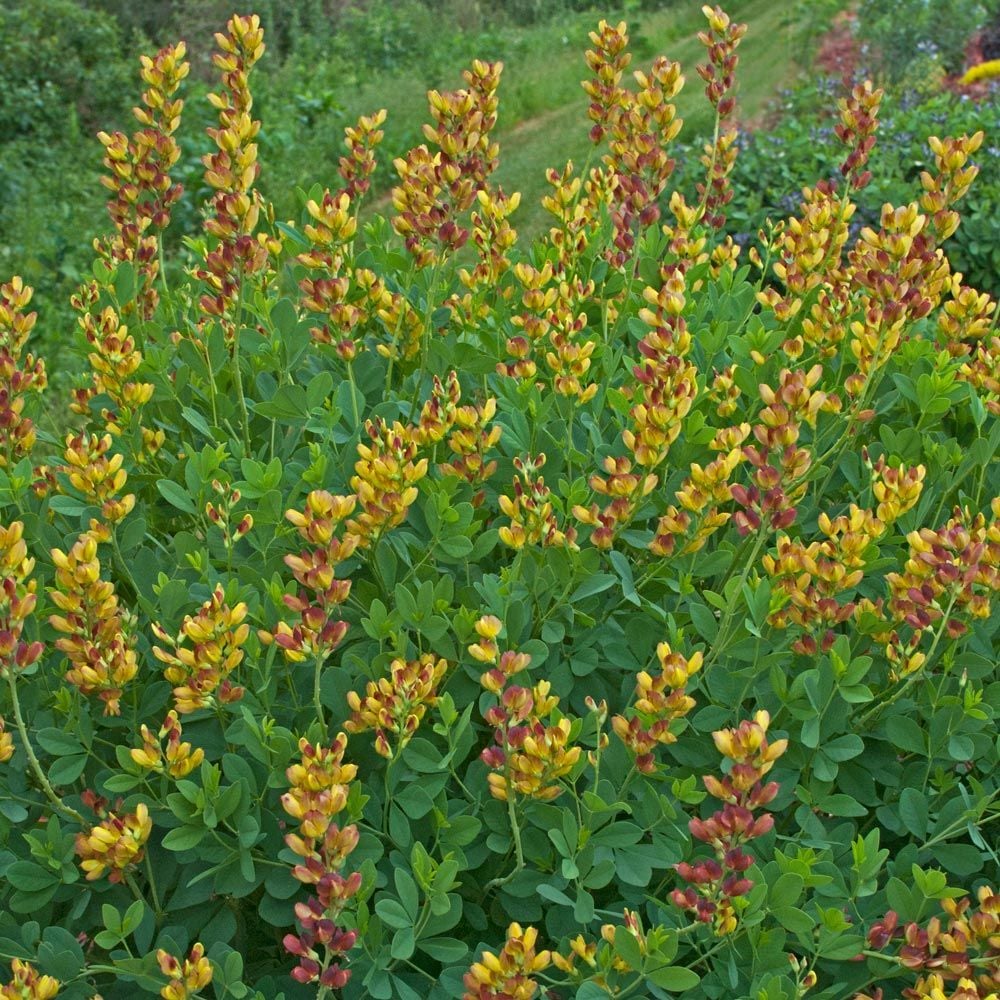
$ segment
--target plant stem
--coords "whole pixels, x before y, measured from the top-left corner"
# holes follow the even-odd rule
[[[44,794],[56,811],[83,825],[87,825],[84,817],[74,809],[66,805],[56,793],[41,767],[30,741],[21,710],[13,667],[8,665],[6,672],[12,703],[15,721],[31,770]]]
[[[515,849],[516,865],[515,872],[519,871],[524,868],[524,862],[523,851],[519,826],[517,821],[513,790],[508,780],[507,795],[508,814],[510,820]]]
[[[148,851],[148,849],[144,855],[145,866],[157,923],[159,926],[163,913],[156,885],[155,878]]]
[[[315,658],[313,678],[313,702],[318,720],[325,733],[326,729],[326,723],[321,698],[321,674],[325,659],[321,654],[317,653]]]
[[[767,533],[762,524],[758,531],[758,535],[733,594],[733,598],[729,601],[724,615],[721,621],[717,637],[704,661],[702,674],[706,677],[708,669],[723,652],[728,639],[729,626],[742,596],[742,590],[752,568],[767,537]]]
[[[360,425],[360,419],[357,400],[357,388],[353,371],[353,362],[348,361],[347,366],[348,379],[352,390],[351,395],[352,411],[355,429]]]
[[[243,441],[246,453],[249,457],[250,450],[249,417],[243,385],[242,374],[240,363],[240,345],[241,339],[245,275],[241,272],[240,277],[238,298],[234,321],[234,338],[232,356],[234,381],[240,408]]]
[[[958,593],[957,589],[953,592],[942,618],[940,627],[937,631],[924,663],[921,668],[913,672],[893,693],[885,702],[873,706],[858,719],[859,725],[863,725],[870,719],[894,703],[925,674],[933,659],[934,654],[945,631],[950,614],[957,599]]]

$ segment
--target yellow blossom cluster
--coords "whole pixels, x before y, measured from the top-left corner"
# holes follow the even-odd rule
[[[428,459],[418,457],[418,434],[416,429],[396,422],[390,425],[381,417],[365,422],[365,429],[371,444],[359,442],[357,448],[359,459],[349,485],[355,492],[360,511],[348,524],[349,532],[358,538],[358,544],[364,548],[375,544],[388,530],[401,524],[418,495],[416,484],[428,473]]]
[[[138,413],[152,397],[154,389],[153,384],[134,381],[134,376],[142,363],[143,355],[136,347],[134,339],[113,308],[108,306],[96,315],[91,311],[84,312],[79,321],[92,350],[88,357],[93,375],[93,393],[109,395],[115,410],[104,409],[101,414],[109,433],[121,435]],[[161,446],[165,436],[161,430],[158,434],[158,441]]]
[[[14,957],[11,961],[12,978],[6,985],[0,985],[0,1000],[51,1000],[58,995],[62,983],[53,977],[40,974],[30,963]]]
[[[448,662],[431,654],[424,654],[415,660],[394,659],[390,666],[390,677],[367,683],[364,698],[352,691],[346,698],[353,715],[344,724],[348,732],[354,733],[375,730],[375,751],[384,757],[393,758],[404,748],[418,728],[429,706],[437,704],[437,687],[448,669]]]
[[[706,84],[705,93],[716,112],[715,141],[705,145],[701,161],[706,170],[706,181],[698,187],[704,221],[713,228],[720,229],[726,221],[722,210],[734,196],[728,179],[736,160],[736,141],[738,130],[726,122],[735,114],[735,72],[738,64],[737,47],[748,29],[746,24],[732,22],[728,15],[718,6],[712,8],[706,5],[701,9],[708,22],[709,31],[699,33],[698,38],[707,51],[708,61],[696,68]],[[729,241],[723,245],[734,264],[738,249]]]
[[[552,962],[552,953],[547,950],[537,950],[537,930],[532,927],[523,928],[517,922],[509,924],[506,942],[498,955],[484,950],[479,962],[473,964],[463,978],[465,990],[462,1000],[533,1000],[539,988],[534,975],[544,971]]]
[[[909,556],[901,573],[889,573],[886,577],[890,592],[889,609],[898,624],[907,623],[917,634],[940,620],[950,637],[955,638],[966,633],[968,619],[988,619],[991,609],[991,595],[1000,590],[1000,496],[991,502],[993,520],[988,521],[983,513],[972,514],[968,508],[956,508],[953,517],[940,529],[921,528],[908,534]],[[922,655],[904,666],[903,673],[910,673],[924,663]]]
[[[61,613],[50,616],[49,622],[61,636],[55,643],[56,648],[65,654],[71,664],[65,678],[85,695],[97,695],[104,703],[104,715],[119,715],[123,689],[137,674],[135,623],[132,614],[120,607],[113,582],[101,580],[101,565],[97,555],[97,541],[89,534],[82,535],[68,553],[54,548],[51,553],[55,569],[55,587],[49,590],[49,597]]]
[[[37,661],[43,650],[42,643],[23,639],[24,626],[37,606],[37,583],[31,577],[35,562],[28,554],[27,545],[23,538],[24,524],[20,521],[15,521],[6,527],[0,524],[0,678],[8,677],[12,670],[23,670]]]
[[[675,165],[666,150],[683,127],[674,102],[684,83],[679,64],[660,56],[655,59],[648,72],[637,71],[633,74],[638,89],[634,91],[622,85],[622,76],[631,59],[625,22],[614,25],[602,20],[590,39],[594,47],[586,53],[587,64],[595,78],[583,82],[583,88],[591,99],[588,115],[594,123],[589,136],[596,145],[608,139],[610,150],[604,158],[613,228],[612,244],[605,253],[613,267],[622,267],[633,256],[637,229],[654,224],[659,217],[658,199],[664,190]]]
[[[303,589],[298,595],[285,595],[284,604],[300,617],[295,625],[279,622],[274,632],[258,631],[263,644],[277,643],[288,662],[301,662],[311,656],[324,661],[340,643],[347,631],[347,624],[340,619],[338,609],[350,594],[350,581],[336,578],[338,565],[349,559],[360,543],[359,536],[346,532],[340,538],[335,534],[344,520],[353,512],[356,502],[355,497],[335,496],[322,489],[308,493],[303,511],[289,509],[285,515],[312,548],[297,555],[287,555],[284,560]]]
[[[159,235],[169,225],[171,209],[182,194],[182,185],[171,182],[170,171],[180,158],[180,148],[174,136],[179,126],[184,102],[174,96],[190,70],[185,43],[161,48],[154,57],[141,56],[141,75],[148,88],[142,95],[143,107],[134,107],[133,112],[141,127],[129,138],[123,132],[99,132],[97,137],[104,147],[104,166],[111,172],[100,180],[111,193],[108,210],[115,228],[114,236],[94,242],[98,254],[113,270],[121,261],[134,264],[139,284],[134,302],[121,303],[124,314],[136,310],[141,319],[148,320],[154,313],[159,298],[154,283],[159,273]]]
[[[650,551],[659,556],[669,556],[675,551],[682,553],[697,552],[703,547],[711,535],[729,521],[733,514],[721,511],[719,505],[731,501],[730,480],[744,458],[742,450],[732,446],[703,467],[698,463],[691,463],[689,474],[675,495],[681,508],[671,504],[659,519],[654,537],[649,546]],[[733,441],[731,434],[721,446],[719,436],[709,445],[716,451]],[[690,540],[677,551],[677,538],[688,535]],[[745,437],[750,431],[749,424],[736,428]]]
[[[356,844],[358,835],[356,827],[350,826],[340,829],[334,821],[346,806],[350,782],[357,776],[357,766],[343,762],[348,738],[341,732],[328,747],[314,745],[304,738],[299,741],[300,759],[285,771],[290,788],[281,798],[283,810],[299,824],[299,832],[286,835],[286,844],[303,861],[292,871],[296,878],[305,884],[318,884],[326,874],[339,871],[348,855]]]
[[[133,493],[121,494],[129,477],[123,468],[124,456],[120,453],[111,453],[113,443],[111,433],[101,436],[81,434],[67,436],[64,454],[66,464],[65,469],[70,485],[84,496],[90,503],[99,506],[104,523],[91,518],[90,532],[99,543],[110,539],[109,525],[116,525],[134,509],[136,497]]]
[[[470,232],[459,223],[459,216],[470,208],[498,162],[498,146],[491,138],[498,106],[497,89],[504,64],[474,60],[471,69],[462,72],[468,88],[447,92],[429,91],[428,98],[434,125],[424,124],[424,134],[430,146],[423,144],[393,162],[401,181],[392,191],[392,200],[396,213],[392,221],[395,231],[401,236],[419,268],[434,264],[464,246]]]
[[[950,355],[961,356],[971,354],[977,345],[984,344],[991,331],[997,304],[987,293],[982,293],[962,283],[962,274],[956,273],[951,276],[950,295],[943,303],[937,317],[938,339],[945,344]]]
[[[549,802],[562,793],[558,780],[569,774],[580,758],[582,748],[570,745],[574,727],[569,719],[556,712],[559,698],[550,694],[552,684],[542,680],[530,688],[509,682],[530,666],[530,655],[508,650],[501,654],[496,640],[503,627],[499,619],[489,615],[480,618],[474,627],[480,640],[469,647],[469,653],[475,660],[492,666],[479,678],[483,688],[497,696],[498,704],[485,711],[484,718],[494,729],[494,743],[482,752],[481,758],[493,772],[487,777],[491,794],[500,801],[509,801],[512,792]]]
[[[481,488],[497,468],[497,460],[487,460],[486,455],[500,440],[502,429],[499,425],[488,426],[496,414],[497,400],[488,396],[484,402],[460,407],[461,389],[456,371],[450,371],[445,384],[435,375],[431,398],[423,405],[416,431],[422,444],[435,445],[446,437],[449,449],[454,457],[449,461],[438,465],[444,475],[453,475],[464,480],[478,490],[472,501],[475,506],[481,505],[484,495]]]
[[[80,860],[80,867],[88,881],[94,881],[109,872],[109,882],[120,882],[125,879],[129,868],[139,863],[143,859],[145,845],[152,830],[152,822],[146,804],[140,802],[134,812],[119,816],[112,812],[88,832],[81,832],[76,835],[75,850]]]
[[[301,306],[326,318],[322,325],[310,329],[314,342],[335,345],[338,353],[345,361],[351,362],[358,351],[357,330],[383,311],[391,311],[398,293],[390,292],[381,278],[369,269],[356,267],[353,257],[353,242],[357,229],[357,213],[360,200],[368,189],[376,165],[375,152],[384,135],[381,127],[387,118],[384,108],[369,116],[361,116],[355,124],[344,129],[348,155],[340,159],[340,172],[346,186],[338,192],[324,191],[321,201],[310,199],[305,206],[311,220],[303,229],[311,248],[296,257],[310,274],[299,282]]]
[[[217,587],[195,615],[186,615],[176,638],[168,634],[159,623],[153,623],[152,631],[167,647],[153,646],[154,657],[165,665],[164,677],[172,685],[176,712],[184,714],[215,705],[217,700],[224,703],[240,700],[245,690],[231,682],[230,675],[244,659],[243,647],[249,635],[250,627],[244,620],[247,615],[247,605],[241,602],[230,608],[221,585]]]
[[[0,286],[0,442],[0,469],[10,468],[31,452],[37,437],[33,421],[23,413],[28,392],[42,392],[48,383],[43,361],[23,352],[36,320],[38,314],[25,311],[33,295],[33,289],[16,276],[12,280]]]
[[[160,991],[160,995],[163,1000],[185,1000],[196,995],[213,980],[213,971],[202,944],[198,941],[193,946],[187,958],[182,961],[163,949],[157,950],[156,957],[161,973],[168,978],[168,983]]]
[[[659,745],[668,745],[676,742],[677,736],[671,729],[674,723],[688,714],[695,705],[695,700],[684,692],[690,678],[702,667],[702,652],[696,652],[689,658],[673,651],[666,641],[657,646],[656,654],[661,672],[655,677],[645,670],[638,673],[635,691],[635,702],[629,718],[619,714],[612,718],[612,727],[615,733],[634,756],[636,768],[643,773],[652,773],[657,768],[653,750]]]
[[[176,711],[171,709],[159,731],[154,735],[144,723],[140,731],[143,741],[143,747],[130,749],[130,755],[135,764],[144,770],[162,774],[165,773],[176,779],[185,777],[201,764],[205,755],[203,749],[199,748],[193,750],[190,742],[182,742],[182,728]],[[162,745],[166,739],[166,748]]]
[[[260,217],[261,197],[254,187],[259,171],[257,138],[261,122],[251,117],[253,101],[248,84],[249,73],[264,51],[263,32],[258,15],[231,17],[226,34],[216,33],[215,39],[220,51],[213,56],[213,64],[222,71],[223,94],[209,94],[209,100],[218,112],[219,125],[207,130],[217,149],[203,157],[206,183],[215,191],[211,203],[212,212],[205,224],[206,233],[218,240],[217,246],[206,253],[203,264],[195,269],[194,276],[209,289],[199,300],[205,318],[219,320],[227,341],[231,345],[236,337],[239,318],[227,315],[238,301],[245,278],[268,270],[270,256],[279,250],[280,242],[264,233],[255,234]]]
[[[545,485],[544,478],[535,474],[545,465],[546,455],[540,454],[536,456],[515,457],[513,465],[519,474],[514,477],[513,496],[501,495],[498,501],[500,509],[510,520],[510,524],[499,527],[500,540],[510,547],[518,550],[530,545],[563,547],[576,550],[576,531],[571,527],[560,530],[550,497],[550,489]]]
[[[473,269],[461,268],[458,273],[459,279],[468,291],[462,297],[455,293],[448,302],[452,308],[468,327],[472,328],[490,313],[492,301],[510,299],[513,289],[500,280],[511,267],[509,252],[516,244],[517,234],[509,220],[520,204],[521,196],[518,191],[507,197],[501,188],[484,187],[477,192],[477,208],[471,213],[472,241],[477,251],[478,261]]]
[[[697,368],[685,359],[691,347],[691,339],[682,313],[685,306],[685,281],[683,269],[674,265],[663,265],[660,274],[661,287],[646,286],[642,296],[649,305],[640,311],[640,319],[652,329],[638,345],[642,359],[633,368],[636,385],[633,392],[640,396],[629,411],[630,425],[622,433],[623,441],[633,459],[608,457],[602,462],[608,477],[595,474],[590,479],[590,486],[596,493],[610,498],[603,508],[593,503],[589,508],[575,505],[573,513],[581,523],[592,527],[591,543],[600,548],[610,548],[617,533],[632,520],[641,501],[654,490],[659,480],[653,470],[664,462],[698,393]],[[633,473],[633,463],[646,471]]]

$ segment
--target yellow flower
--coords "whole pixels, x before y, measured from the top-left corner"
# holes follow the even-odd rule
[[[964,85],[974,83],[986,79],[991,79],[1000,76],[1000,59],[995,59],[980,63],[970,68],[963,76],[959,82]]]
[[[120,610],[113,583],[100,579],[101,566],[97,556],[97,542],[89,533],[80,537],[68,554],[53,548],[52,558],[56,568],[55,577],[56,588],[50,591],[50,598],[62,613],[49,617],[50,624],[63,635],[54,645],[69,658],[71,666],[65,678],[85,695],[97,695],[105,703],[105,715],[117,715],[123,688],[135,677],[138,669],[132,623],[126,611]]]
[[[183,964],[175,957],[162,949],[157,951],[157,959],[161,971],[170,981],[160,990],[160,996],[165,1000],[186,1000],[211,982],[213,974],[210,962],[204,955],[204,946],[199,942],[192,947],[189,958],[185,959]]]
[[[437,704],[436,686],[448,668],[447,660],[435,658],[433,654],[424,654],[418,660],[408,661],[394,659],[391,665],[391,677],[369,682],[363,698],[353,691],[346,697],[353,714],[344,725],[351,734],[373,729],[376,734],[375,750],[382,756],[391,757],[406,744],[416,731],[429,705]],[[390,745],[387,733],[398,737],[398,744],[395,750]]]
[[[40,975],[31,964],[16,958],[11,961],[12,979],[6,986],[0,986],[0,997],[4,1000],[49,1000],[57,996],[61,983],[56,979],[46,975]]]
[[[0,716],[0,763],[5,763],[10,760],[14,752],[14,746],[12,737],[5,729],[5,722],[2,716]]]
[[[143,740],[143,747],[130,750],[130,756],[139,767],[159,773],[167,772],[173,778],[182,778],[191,773],[204,760],[204,751],[200,748],[193,750],[190,743],[181,741],[181,725],[176,711],[171,710],[157,736],[153,735],[146,725],[141,725],[141,733]],[[160,742],[167,738],[167,745],[165,755]]]
[[[481,961],[473,964],[463,979],[466,990],[462,1000],[483,1000],[503,997],[512,1000],[533,1000],[539,987],[531,976],[548,968],[552,960],[551,952],[546,950],[536,952],[537,930],[531,927],[524,929],[517,923],[510,923],[507,940],[499,956],[487,951],[482,954]]]
[[[145,845],[151,833],[152,825],[147,806],[140,802],[135,812],[120,817],[111,812],[105,820],[91,828],[89,833],[79,832],[76,837],[75,850],[80,859],[80,866],[88,881],[94,881],[110,869],[109,882],[122,882],[126,869],[142,860]]]

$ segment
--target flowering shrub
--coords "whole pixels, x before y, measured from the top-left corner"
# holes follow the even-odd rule
[[[861,85],[839,103],[843,180],[805,186],[795,213],[746,254],[722,233],[739,146],[732,123],[743,25],[706,6],[705,63],[697,68],[718,121],[697,187],[671,188],[681,68],[662,56],[630,77],[626,26],[600,23],[587,57],[593,161],[549,171],[551,231],[530,248],[516,240],[517,196],[492,184],[501,64],[473,63],[459,91],[430,93],[426,142],[397,160],[391,218],[357,221],[382,134],[380,112],[349,128],[338,183],[312,193],[303,220],[280,222],[261,197],[251,76],[266,44],[257,18],[236,15],[218,37],[215,150],[203,159],[211,196],[185,281],[166,281],[160,236],[171,216],[186,63],[180,44],[145,60],[138,132],[103,136],[112,227],[73,303],[91,376],[67,401],[44,410],[45,364],[32,353],[31,289],[17,277],[0,285],[0,900],[0,945],[11,997],[403,998],[755,996],[995,997],[1000,973],[997,934],[995,592],[1000,587],[999,392],[995,303],[953,274],[946,252],[983,134],[933,138],[920,186],[852,239],[854,196],[870,182],[881,92]]]

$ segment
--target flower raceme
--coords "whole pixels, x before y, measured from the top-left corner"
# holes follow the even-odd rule
[[[247,614],[247,604],[240,602],[230,609],[222,587],[218,586],[196,614],[185,616],[180,632],[175,639],[156,622],[151,627],[157,638],[167,646],[153,646],[154,657],[165,665],[164,678],[173,685],[176,712],[183,715],[213,705],[218,701],[228,703],[241,699],[245,689],[232,683],[229,676],[242,662],[244,655],[243,647],[249,635],[250,627],[244,620]]]
[[[140,286],[135,301],[122,304],[126,311],[137,310],[140,319],[149,320],[155,312],[159,297],[154,285],[161,266],[159,255],[161,233],[168,227],[172,207],[181,197],[183,186],[171,181],[170,172],[180,158],[180,147],[174,135],[179,127],[184,102],[174,96],[191,68],[185,59],[186,45],[181,42],[163,48],[153,57],[141,56],[141,75],[148,88],[142,95],[143,106],[132,110],[141,127],[130,138],[121,132],[99,132],[97,137],[105,149],[103,163],[110,173],[100,179],[111,194],[107,207],[116,231],[113,235],[94,244],[98,254],[112,269],[121,261],[135,264]]]
[[[337,608],[350,596],[350,581],[336,578],[337,565],[350,558],[360,542],[360,537],[345,531],[340,538],[335,535],[341,524],[354,510],[357,498],[331,494],[323,489],[308,493],[303,511],[286,510],[285,518],[296,527],[301,538],[315,548],[296,555],[286,555],[285,562],[303,589],[298,595],[284,595],[285,606],[299,615],[300,621],[293,625],[280,621],[274,632],[259,631],[258,636],[265,645],[277,643],[288,662],[301,662],[311,656],[325,660],[347,633],[347,624],[337,616]]]
[[[30,354],[24,354],[24,349],[36,321],[37,313],[25,311],[33,295],[33,289],[16,276],[11,281],[0,286],[0,437],[3,443],[0,449],[0,469],[9,468],[31,453],[36,440],[36,433],[33,422],[24,412],[28,392],[41,392],[48,385],[44,362]]]
[[[76,835],[75,850],[80,860],[79,864],[88,881],[99,879],[107,872],[112,883],[121,882],[128,876],[128,870],[142,860],[146,843],[152,830],[152,821],[145,803],[140,802],[134,812],[119,816],[112,812],[87,832],[82,831]]]
[[[155,736],[146,725],[142,725],[140,730],[143,741],[143,747],[130,749],[130,757],[141,769],[158,773],[165,773],[176,779],[185,777],[201,764],[205,755],[201,747],[193,750],[190,742],[182,742],[182,728],[176,710],[171,710]],[[164,749],[163,740],[167,741]]]
[[[0,1000],[51,1000],[57,996],[62,984],[54,977],[39,974],[30,963],[14,957],[11,961],[12,978],[6,985],[0,985]]]
[[[547,950],[538,951],[536,947],[538,934],[534,927],[523,928],[517,923],[511,923],[508,928],[506,942],[498,955],[485,950],[478,962],[474,963],[463,978],[465,989],[462,1000],[533,1000],[538,990],[538,984],[534,977],[537,973],[544,971],[552,962],[552,953]]]
[[[161,973],[168,978],[168,983],[160,990],[160,995],[163,1000],[185,1000],[196,995],[213,980],[213,971],[202,944],[199,942],[194,944],[188,957],[182,961],[163,949],[157,950],[156,957]]]
[[[351,973],[340,964],[356,941],[356,932],[343,930],[338,925],[341,914],[361,887],[361,877],[358,872],[345,877],[341,873],[348,857],[357,845],[359,834],[356,825],[340,826],[333,820],[346,807],[349,783],[357,776],[357,766],[343,763],[347,740],[342,732],[326,747],[313,745],[304,738],[299,741],[300,761],[287,769],[286,774],[290,787],[281,800],[285,812],[299,823],[299,832],[286,835],[285,842],[302,860],[293,870],[293,877],[314,889],[315,894],[294,907],[301,932],[284,936],[284,948],[299,960],[291,976],[301,983],[318,983],[323,987],[341,988],[347,983]]]
[[[32,577],[35,561],[28,556],[27,545],[23,538],[24,524],[20,521],[13,521],[6,527],[0,524],[0,678],[7,677],[11,671],[23,670],[35,663],[45,648],[40,641],[27,641],[23,638],[24,626],[33,613],[37,602],[37,583]],[[8,747],[10,737],[7,733],[6,739]]]
[[[485,722],[494,727],[494,743],[479,755],[492,772],[487,778],[492,796],[502,801],[511,800],[514,793],[550,802],[564,791],[558,781],[570,773],[580,758],[583,749],[570,743],[575,730],[572,721],[557,712],[558,698],[550,694],[551,684],[543,679],[531,688],[510,682],[531,665],[530,655],[509,650],[500,653],[496,640],[503,625],[495,616],[482,616],[474,626],[480,641],[469,646],[469,653],[475,660],[492,666],[480,678],[481,685],[497,697],[498,703],[484,713]]]
[[[120,608],[113,582],[101,579],[101,564],[97,556],[97,540],[85,533],[67,553],[54,548],[51,553],[55,569],[55,586],[48,594],[61,613],[50,616],[49,622],[61,636],[54,644],[65,655],[71,664],[65,679],[87,695],[95,695],[104,703],[104,715],[119,715],[123,690],[136,676],[138,670],[134,616],[126,609]]]
[[[729,772],[721,778],[711,775],[703,775],[703,782],[710,795],[723,803],[722,808],[706,819],[694,818],[689,821],[691,836],[713,848],[715,857],[690,863],[684,862],[674,865],[678,875],[689,884],[689,889],[675,889],[670,897],[676,905],[694,914],[697,920],[711,924],[718,936],[731,935],[738,925],[737,900],[752,889],[753,882],[744,874],[754,861],[743,849],[744,844],[772,830],[774,818],[767,812],[755,817],[754,812],[772,802],[780,789],[776,782],[761,783],[788,747],[788,739],[769,742],[766,735],[771,718],[766,711],[758,711],[752,719],[741,722],[737,728],[715,731],[712,737],[719,752],[732,762]]]
[[[500,509],[510,520],[510,524],[499,528],[500,539],[509,547],[519,550],[528,545],[535,545],[563,547],[572,550],[576,549],[576,530],[570,527],[564,530],[559,528],[550,495],[551,491],[546,485],[543,477],[534,474],[545,465],[546,455],[540,454],[533,458],[529,456],[515,458],[513,464],[519,474],[514,477],[513,496],[502,495],[498,500]]]
[[[437,704],[437,686],[448,669],[448,662],[431,654],[423,654],[419,659],[410,661],[395,658],[390,665],[390,677],[368,682],[364,698],[353,692],[348,693],[347,701],[352,713],[345,725],[348,732],[354,733],[375,730],[375,751],[385,757],[393,758],[407,744],[418,728],[428,708]]]
[[[916,922],[900,925],[898,914],[892,910],[870,927],[867,937],[868,947],[885,953],[891,943],[898,946],[897,963],[904,968],[923,973],[913,986],[904,989],[904,995],[915,1000],[939,1000],[950,997],[960,1000],[992,1000],[1000,990],[1000,955],[997,948],[997,939],[1000,934],[1000,896],[991,885],[981,885],[977,891],[975,903],[968,897],[941,900],[945,918],[934,916],[924,926]],[[882,992],[879,988],[872,997],[860,993],[854,1000],[881,1000]]]
[[[698,651],[689,658],[673,651],[668,643],[662,642],[657,647],[657,657],[661,672],[655,677],[643,670],[637,676],[634,706],[629,718],[619,714],[612,719],[612,729],[635,757],[635,766],[641,773],[653,773],[656,768],[654,750],[659,745],[668,745],[677,741],[677,735],[670,730],[674,723],[688,714],[695,705],[694,699],[685,693],[686,682],[701,668],[703,657]]]

